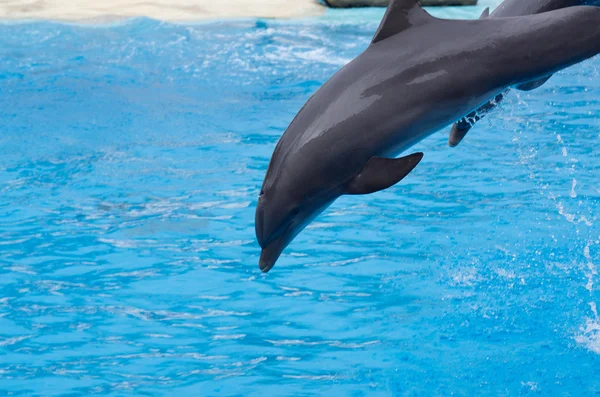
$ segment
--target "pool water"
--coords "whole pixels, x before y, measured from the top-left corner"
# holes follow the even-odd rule
[[[294,22],[237,21],[181,26],[141,18],[112,25],[86,26],[40,22],[0,24],[0,395],[47,396],[511,396],[547,395],[578,396],[600,393],[600,319],[598,315],[600,247],[600,58],[593,59],[556,75],[542,88],[529,93],[512,93],[498,111],[475,127],[457,149],[447,147],[447,131],[440,131],[413,149],[425,151],[425,160],[398,186],[370,196],[341,198],[298,237],[267,276],[256,267],[260,251],[254,235],[254,209],[273,146],[298,110],[321,84],[368,45],[378,18],[349,21],[333,18]]]

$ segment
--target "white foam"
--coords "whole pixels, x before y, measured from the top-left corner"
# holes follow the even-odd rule
[[[592,261],[589,243],[584,249],[584,256],[587,261],[588,272],[585,274],[588,279],[587,283],[586,288],[592,294],[594,283],[594,278],[597,274],[597,270],[595,265]],[[593,311],[597,314],[596,311],[595,303],[591,303]]]
[[[591,351],[597,354],[600,354],[600,325],[597,315],[592,320],[591,318],[587,319],[586,324],[581,330],[581,333],[575,337],[576,342],[582,345]]]
[[[572,188],[570,193],[570,197],[573,198],[577,198],[577,194],[575,190],[575,189],[577,185],[577,181],[574,177],[572,183]]]

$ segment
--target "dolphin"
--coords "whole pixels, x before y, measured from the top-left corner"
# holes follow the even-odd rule
[[[393,158],[428,136],[459,119],[511,86],[538,80],[600,53],[600,8],[580,6],[515,18],[489,18],[478,20],[446,20],[434,18],[421,8],[417,0],[392,0],[369,47],[326,82],[308,101],[293,120],[276,145],[258,199],[255,222],[257,240],[262,249],[258,266],[264,272],[268,272],[291,241],[316,217],[340,196],[370,194],[393,186],[409,174],[422,159],[423,153],[415,153],[399,158]]]
[[[488,7],[481,16],[481,19],[491,17],[495,18],[531,15],[569,7],[585,5],[594,6],[600,6],[600,0],[504,0],[490,16]],[[486,115],[498,106],[510,89],[497,95],[489,101],[457,122],[453,124],[448,141],[449,146],[455,147],[459,144],[474,125]],[[516,90],[529,91],[538,88],[548,81],[551,77],[551,74],[535,81],[529,82],[515,86]]]

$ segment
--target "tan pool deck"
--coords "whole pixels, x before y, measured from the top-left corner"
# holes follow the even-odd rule
[[[0,19],[22,20],[27,19],[41,19],[75,21],[87,21],[108,20],[143,16],[156,19],[170,21],[188,21],[227,18],[259,17],[272,18],[291,18],[315,16],[323,14],[327,9],[313,0],[138,0],[0,0]]]

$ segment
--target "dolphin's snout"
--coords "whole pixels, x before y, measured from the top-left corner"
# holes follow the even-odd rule
[[[272,269],[277,258],[273,259],[269,249],[263,249],[259,260],[259,267],[261,271],[265,273]]]
[[[261,271],[265,273],[271,270],[279,258],[286,246],[289,241],[287,237],[287,228],[283,235],[277,237],[268,242],[268,243],[262,250],[261,255],[259,261],[259,266]]]
[[[263,249],[270,245],[273,241],[277,239],[287,230],[293,219],[289,216],[281,216],[281,213],[278,208],[271,205],[270,206],[263,201],[258,204],[256,212],[255,223],[256,236],[259,244]]]
[[[265,248],[274,240],[279,237],[281,233],[280,231],[284,229],[281,225],[277,227],[273,227],[273,222],[266,216],[265,212],[264,207],[260,206],[257,209],[255,222],[256,234],[258,242],[261,248]]]
[[[279,258],[283,250],[289,241],[289,230],[292,225],[292,220],[288,217],[281,221],[281,218],[273,216],[273,208],[266,207],[264,201],[257,206],[255,223],[257,240],[262,249],[259,263],[260,271],[267,272],[272,269],[276,262]]]
[[[265,236],[264,219],[264,210],[260,204],[256,211],[255,228],[256,232],[257,240],[261,248],[265,248],[268,242],[268,236]]]

